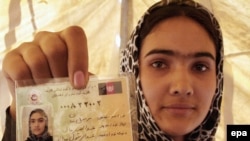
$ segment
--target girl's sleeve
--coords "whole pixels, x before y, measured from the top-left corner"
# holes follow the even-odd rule
[[[3,136],[2,141],[16,141],[16,123],[14,119],[10,116],[10,108],[9,106],[6,110],[6,117],[5,130]]]

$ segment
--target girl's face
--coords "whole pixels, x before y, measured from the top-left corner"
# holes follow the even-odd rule
[[[216,56],[215,47],[206,30],[196,22],[189,18],[180,16],[167,19],[156,25],[146,37],[143,42],[139,60],[140,68],[140,77],[143,91],[151,113],[156,122],[161,129],[175,139],[183,139],[183,136],[196,128],[204,119],[210,108],[211,102],[215,93],[216,85],[216,65],[215,60]]]
[[[42,114],[38,113],[33,113],[30,119],[30,126],[32,134],[37,135],[35,136],[39,136],[42,135],[45,129],[46,124],[46,120],[43,116]]]

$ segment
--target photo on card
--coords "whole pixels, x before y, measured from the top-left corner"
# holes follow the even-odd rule
[[[35,106],[24,106],[21,108],[22,110],[20,118],[21,118],[22,124],[21,122],[22,139],[26,141],[35,141],[39,139],[40,140],[49,141],[53,140],[53,119],[52,114],[53,116],[52,110],[52,106],[50,105],[37,105]]]

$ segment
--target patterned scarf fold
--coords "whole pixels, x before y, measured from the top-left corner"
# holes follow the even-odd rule
[[[27,141],[47,141],[52,140],[52,139],[51,135],[47,132],[44,132],[42,136],[40,137],[35,136],[37,135],[30,135],[30,137],[28,137]]]
[[[138,132],[140,141],[173,141],[170,137],[160,129],[153,118],[145,99],[142,89],[139,76],[139,63],[138,65],[140,45],[139,34],[141,27],[143,23],[150,15],[154,10],[163,7],[177,6],[175,5],[183,6],[187,6],[195,9],[201,12],[205,12],[210,16],[210,20],[212,21],[213,27],[216,31],[216,35],[218,39],[216,46],[217,50],[216,57],[216,82],[217,84],[216,89],[209,112],[203,122],[195,129],[185,137],[185,140],[194,141],[200,140],[205,141],[209,141],[214,140],[215,133],[219,122],[220,114],[220,107],[222,98],[223,80],[223,47],[222,34],[218,22],[214,16],[211,12],[201,5],[191,0],[164,0],[155,4],[148,9],[139,21],[135,29],[132,33],[131,37],[126,48],[122,51],[121,55],[121,59],[120,70],[122,73],[131,72],[135,75],[136,81],[137,100],[138,106]]]

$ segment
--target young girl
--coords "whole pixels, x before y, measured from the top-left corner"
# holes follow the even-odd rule
[[[49,132],[48,131],[48,117],[44,111],[45,110],[39,109],[33,109],[35,110],[31,111],[29,118],[29,136],[26,141],[52,141],[53,139]]]
[[[148,10],[139,22],[131,37],[127,47],[123,53],[122,57],[121,68],[122,72],[133,72],[136,76],[138,99],[138,111],[139,136],[140,140],[160,140],[172,140],[176,141],[193,140],[213,140],[219,120],[223,78],[222,73],[223,53],[221,32],[218,23],[212,14],[204,7],[190,0],[184,0],[180,1],[172,0],[166,0],[155,4]]]

